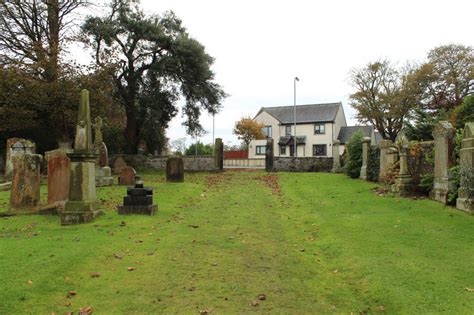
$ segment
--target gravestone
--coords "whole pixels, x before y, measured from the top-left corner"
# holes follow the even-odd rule
[[[114,163],[113,170],[114,174],[119,175],[121,172],[122,168],[126,167],[128,166],[126,162],[122,157],[118,157],[115,161]]]
[[[96,186],[98,187],[109,186],[113,185],[114,181],[112,174],[111,168],[107,165],[108,163],[108,154],[107,147],[103,141],[99,146],[97,151],[99,156],[96,167]]]
[[[388,140],[382,140],[379,145],[380,151],[380,161],[379,178],[379,182],[385,182],[387,169],[396,161],[391,161],[391,157],[389,157],[389,150],[394,147],[392,141]]]
[[[130,186],[131,186],[135,185],[136,177],[136,172],[133,167],[127,166],[123,168],[122,167],[121,172],[119,178],[119,185]]]
[[[123,205],[118,207],[118,213],[122,215],[135,214],[139,214],[154,215],[157,210],[157,205],[153,205],[153,189],[150,187],[144,187],[142,181],[137,181],[134,187],[127,187],[127,195],[123,199]]]
[[[449,122],[445,121],[439,121],[434,128],[432,134],[434,138],[434,151],[435,155],[434,164],[434,180],[433,189],[430,194],[431,198],[446,204],[448,193],[453,188],[453,176],[450,170],[454,163],[453,158],[454,144],[455,130]]]
[[[103,122],[101,117],[96,117],[95,120],[94,129],[95,133],[94,142],[95,150],[96,154],[99,154],[100,149],[101,145],[103,142],[103,137],[102,132]]]
[[[64,210],[61,214],[61,225],[70,225],[90,222],[98,213],[99,204],[96,197],[95,174],[95,164],[97,157],[92,142],[91,121],[90,114],[89,91],[82,90],[79,108],[73,152],[67,154],[71,161],[70,172],[69,197]]]
[[[183,182],[184,180],[184,166],[183,159],[179,157],[171,157],[167,159],[166,164],[166,180],[170,182]]]
[[[409,142],[402,130],[397,137],[397,145],[399,148],[399,160],[400,168],[398,176],[396,178],[395,183],[393,187],[393,191],[397,193],[401,196],[405,196],[409,195],[412,190],[412,180],[411,176],[408,171],[408,163],[407,156],[408,146]]]
[[[47,161],[48,181],[48,204],[53,204],[57,202],[67,202],[69,194],[70,174],[70,160],[67,156],[65,150],[61,149],[45,152],[45,157]]]
[[[102,167],[108,167],[108,150],[106,144],[103,142],[101,142],[98,152],[99,156],[99,166]]]
[[[265,150],[265,169],[268,173],[269,172],[274,170],[274,155],[273,144],[273,140],[274,139],[270,138],[268,139],[267,140]]]
[[[39,204],[40,200],[40,164],[42,159],[42,155],[32,154],[12,155],[13,174],[10,198],[10,208],[14,210],[33,208]]]
[[[333,144],[333,168],[332,166],[331,172],[338,173],[342,172],[343,170],[341,166],[340,151],[340,142],[339,140],[335,140]]]
[[[20,138],[11,138],[7,139],[6,146],[6,150],[5,173],[5,178],[11,178],[13,173],[13,168],[12,157],[15,155],[31,154],[35,154],[36,150],[35,143],[29,140]]]
[[[362,140],[362,166],[360,172],[360,178],[366,180],[367,180],[367,167],[368,163],[370,146],[371,138],[369,137],[364,137]]]
[[[460,152],[460,187],[458,191],[458,197],[456,203],[456,207],[461,210],[474,214],[474,122],[468,122],[465,126],[463,133],[462,146]]]
[[[224,147],[223,142],[221,138],[217,138],[215,139],[214,156],[214,162],[215,166],[217,169],[222,171],[223,170],[224,162]]]

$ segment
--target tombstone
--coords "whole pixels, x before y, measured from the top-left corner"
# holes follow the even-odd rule
[[[389,156],[388,155],[389,149],[393,148],[393,144],[392,141],[388,140],[382,140],[379,145],[380,151],[380,161],[379,178],[379,182],[384,182],[386,178],[386,174],[387,170],[395,161],[391,161]]]
[[[99,154],[100,149],[103,142],[103,137],[102,132],[103,122],[101,117],[97,117],[95,118],[94,131],[95,131],[94,144],[96,154]]]
[[[142,181],[137,181],[134,187],[127,187],[127,195],[123,199],[123,205],[117,207],[119,215],[138,214],[154,215],[157,210],[157,205],[153,205],[153,189],[150,187],[144,187]]]
[[[96,187],[110,186],[114,184],[114,179],[112,176],[111,168],[108,165],[108,152],[107,147],[104,142],[101,142],[97,151],[99,156],[96,167]]]
[[[50,205],[60,201],[62,203],[67,201],[69,196],[70,172],[70,160],[67,156],[65,150],[61,149],[45,152],[45,157],[47,161],[48,181],[48,204]]]
[[[367,180],[367,168],[370,150],[371,137],[364,137],[362,140],[362,166],[360,172],[360,178],[364,180]]]
[[[119,185],[127,186],[131,186],[135,185],[136,177],[136,172],[133,167],[127,166],[123,168],[122,168],[118,181]]]
[[[126,162],[122,157],[119,157],[115,160],[113,170],[114,174],[119,175],[121,172],[122,168],[126,167],[128,166]]]
[[[10,198],[10,208],[14,210],[33,208],[39,204],[40,200],[40,164],[42,159],[42,155],[32,154],[12,155],[13,170],[13,174]]]
[[[333,166],[331,170],[331,172],[335,173],[339,173],[343,171],[342,167],[341,167],[340,148],[340,142],[339,140],[335,140],[333,144]]]
[[[434,180],[433,189],[430,194],[431,198],[446,204],[448,193],[453,188],[453,176],[450,170],[454,163],[453,155],[454,147],[455,130],[449,122],[445,121],[440,121],[434,128],[432,134],[434,138],[434,151],[435,155],[434,164]]]
[[[405,135],[405,134],[402,130],[397,137],[397,144],[399,147],[399,160],[400,168],[398,176],[396,178],[395,183],[393,187],[393,191],[397,193],[401,196],[405,196],[410,194],[412,190],[412,180],[411,176],[408,171],[407,153],[408,149],[408,140]]]
[[[224,160],[224,147],[223,142],[221,138],[217,138],[215,139],[214,156],[214,162],[215,166],[217,169],[222,171],[223,170]]]
[[[180,157],[171,157],[167,159],[166,164],[166,180],[170,182],[183,182],[184,180],[184,166],[183,159]]]
[[[7,139],[6,148],[5,175],[6,178],[11,178],[13,171],[13,167],[12,158],[14,155],[31,154],[35,154],[35,143],[31,141],[26,139],[16,138]]]
[[[102,141],[100,145],[98,150],[99,158],[98,163],[100,167],[108,167],[108,150],[106,144],[103,142]]]
[[[460,152],[460,187],[458,191],[458,197],[456,203],[456,207],[461,210],[474,214],[474,122],[468,122],[465,126],[463,134],[462,146]]]
[[[274,170],[274,149],[273,140],[274,139],[271,138],[267,139],[265,150],[265,169],[268,173],[269,172]]]
[[[78,117],[78,122],[76,126],[76,132],[73,152],[67,154],[71,161],[70,172],[69,197],[64,210],[61,214],[61,225],[69,225],[91,222],[98,213],[99,204],[96,197],[95,174],[95,163],[97,158],[92,141],[89,95],[89,91],[82,89]]]

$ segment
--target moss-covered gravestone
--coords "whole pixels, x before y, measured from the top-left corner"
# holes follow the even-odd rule
[[[91,123],[90,114],[89,93],[87,90],[81,90],[81,100],[80,104],[73,152],[67,154],[71,161],[70,177],[69,198],[64,210],[61,214],[61,225],[68,225],[91,222],[97,213],[99,205],[96,196],[95,173],[95,164],[97,156],[92,141]]]
[[[460,187],[458,191],[458,197],[456,205],[458,209],[474,214],[474,122],[468,122],[465,126],[463,134],[462,147],[460,151]]]
[[[10,198],[10,209],[15,210],[32,209],[38,205],[40,200],[40,164],[42,159],[42,155],[32,154],[22,154],[20,155],[12,156],[13,174]]]
[[[166,164],[166,180],[170,182],[183,182],[184,180],[184,166],[183,159],[179,157],[171,157],[167,159]]]
[[[430,194],[431,198],[446,204],[448,193],[453,187],[453,176],[450,171],[450,169],[453,165],[454,138],[455,134],[455,130],[449,122],[445,121],[440,121],[434,128],[432,133],[434,140],[434,150],[435,154],[434,165],[434,181],[433,188]]]

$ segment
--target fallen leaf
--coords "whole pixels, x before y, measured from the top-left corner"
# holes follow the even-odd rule
[[[122,256],[116,253],[115,252],[114,257],[118,259],[122,259]]]
[[[208,309],[202,309],[204,310],[201,310],[200,309],[199,314],[206,315],[206,314],[210,314],[211,311]]]
[[[386,308],[382,305],[381,305],[377,308],[379,308],[379,310],[383,312],[385,309]]]
[[[76,291],[69,291],[67,295],[68,298],[72,297],[78,294],[77,293]]]
[[[260,299],[262,301],[267,299],[265,298],[267,298],[265,294],[259,294],[258,297],[259,301]]]
[[[257,301],[252,301],[251,306],[255,307],[259,305],[259,302]]]
[[[132,271],[136,269],[135,267],[128,267],[127,269],[128,271]]]
[[[101,276],[102,275],[98,272],[92,272],[91,275],[91,277],[96,278]]]
[[[465,290],[469,292],[474,292],[474,288],[470,288],[466,287]]]
[[[125,221],[121,221],[120,226],[126,226],[126,222]]]
[[[332,272],[335,274],[338,273],[338,269],[336,269]]]
[[[198,225],[194,225],[190,224],[189,226],[188,224],[188,227],[195,228],[199,228],[199,226]]]
[[[33,281],[32,280],[28,280],[27,283],[27,284],[32,285],[33,283]]]
[[[87,307],[80,308],[79,313],[79,315],[87,315],[92,314],[93,310],[92,307],[89,306]]]

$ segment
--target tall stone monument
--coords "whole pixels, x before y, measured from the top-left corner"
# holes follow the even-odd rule
[[[268,172],[270,172],[274,170],[274,143],[272,138],[268,138],[270,139],[267,139],[265,150],[265,170]]]
[[[98,209],[98,202],[96,196],[95,173],[95,164],[97,156],[92,141],[89,96],[89,91],[82,90],[77,124],[73,152],[67,154],[71,161],[69,195],[69,199],[65,206],[64,212],[61,213],[61,225],[67,225],[86,223],[92,221]]]
[[[460,187],[458,191],[458,198],[456,202],[456,207],[461,210],[474,214],[474,122],[470,122],[465,125],[463,134],[462,147],[460,151]]]
[[[338,173],[342,172],[343,170],[341,166],[340,149],[340,142],[339,140],[335,140],[333,144],[333,166],[331,170],[331,172]]]
[[[454,144],[455,130],[449,122],[445,121],[440,121],[434,128],[432,134],[434,138],[434,151],[435,155],[434,164],[434,182],[433,189],[430,194],[431,198],[446,204],[449,190],[453,188],[453,176],[450,170],[454,163],[453,158]]]
[[[407,155],[408,149],[408,145],[409,143],[404,132],[402,130],[397,137],[397,145],[399,148],[399,160],[400,168],[398,176],[396,178],[393,191],[399,193],[399,195],[404,196],[408,195],[411,191],[412,187],[412,180],[411,176],[408,171],[408,159]]]
[[[222,171],[223,170],[224,160],[224,147],[223,142],[221,138],[217,138],[215,139],[214,156],[214,162],[215,166],[217,169]]]
[[[360,178],[366,180],[367,180],[367,167],[368,163],[370,146],[371,138],[369,137],[364,137],[362,140],[362,165],[360,173]]]
[[[386,173],[389,166],[390,168],[392,161],[391,164],[388,155],[389,149],[393,147],[393,145],[392,141],[388,140],[382,140],[379,145],[380,151],[380,161],[379,178],[379,182],[385,182],[386,178]]]

